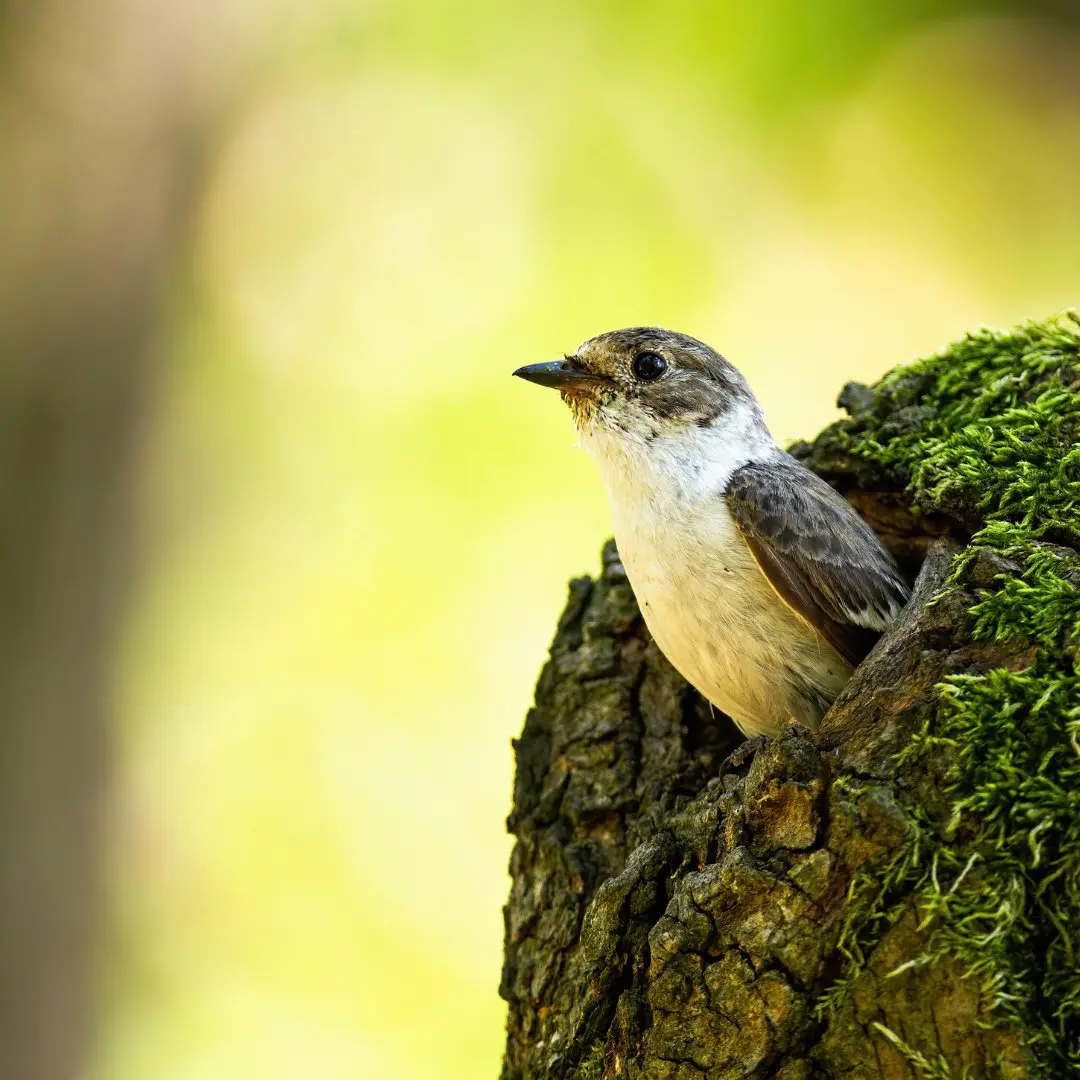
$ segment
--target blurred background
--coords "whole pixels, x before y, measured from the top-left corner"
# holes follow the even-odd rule
[[[868,380],[977,326],[1047,316],[1080,298],[1080,21],[1067,0],[760,1],[556,0],[530,7],[483,0],[0,0],[0,1075],[7,1080],[409,1080],[497,1076],[504,1011],[498,996],[512,751],[570,576],[593,570],[609,524],[603,492],[557,398],[510,379],[514,366],[555,356],[605,328],[655,322],[710,341],[748,374],[781,441],[816,433],[847,378]]]

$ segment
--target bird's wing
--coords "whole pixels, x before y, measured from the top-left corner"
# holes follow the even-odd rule
[[[786,455],[763,462],[746,464],[733,473],[725,494],[726,506],[763,573],[781,598],[853,666],[863,659],[879,635],[905,604],[910,592],[887,549],[849,503],[818,476]]]

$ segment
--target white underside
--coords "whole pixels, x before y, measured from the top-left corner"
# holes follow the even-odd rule
[[[728,512],[722,495],[729,476],[742,464],[778,452],[767,431],[755,416],[729,419],[723,431],[707,429],[686,433],[666,445],[663,435],[639,446],[633,435],[595,427],[583,434],[583,445],[597,461],[609,491],[617,546],[648,628],[669,661],[706,698],[730,716],[747,736],[777,734],[782,724],[794,718],[813,729],[850,676],[851,668],[819,635],[781,600],[761,571]]]
[[[784,722],[794,718],[815,730],[827,704],[835,698],[852,672],[842,658],[779,598],[759,568],[721,503],[711,510],[662,524],[652,515],[618,513],[615,517],[615,539],[650,633],[673,666],[710,701],[729,715],[746,735],[775,734]]]

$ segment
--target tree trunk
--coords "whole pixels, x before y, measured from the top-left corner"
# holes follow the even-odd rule
[[[69,1080],[82,1072],[92,1015],[91,961],[93,932],[99,924],[100,823],[109,770],[109,711],[117,618],[126,594],[139,433],[158,347],[161,292],[184,222],[192,155],[186,15],[166,30],[160,5],[59,0],[0,2],[0,185],[4,218],[0,233],[0,846],[0,1076],[7,1080]]]
[[[662,1080],[1063,1077],[1080,1071],[1080,559],[1080,322],[1070,315],[1003,334],[980,331],[936,357],[896,371],[872,389],[849,384],[840,399],[851,415],[793,452],[840,489],[876,528],[917,583],[912,602],[853,677],[816,736],[794,727],[760,751],[745,774],[717,778],[720,761],[740,740],[733,726],[684,683],[647,636],[615,548],[606,546],[600,578],[575,580],[520,740],[511,827],[515,837],[501,992],[510,1005],[503,1080],[546,1077]]]

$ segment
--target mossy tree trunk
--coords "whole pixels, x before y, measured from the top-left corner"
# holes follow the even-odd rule
[[[600,578],[575,581],[520,740],[511,827],[515,837],[501,990],[510,1005],[503,1080],[546,1077],[669,1080],[756,1078],[1015,1078],[1080,1076],[1080,615],[1080,450],[1080,323],[1068,315],[1006,334],[975,333],[941,355],[894,372],[873,389],[849,386],[840,398],[851,416],[793,451],[848,496],[918,580],[913,601],[855,675],[816,737],[792,728],[758,755],[746,774],[717,779],[719,763],[739,739],[735,729],[682,681],[647,637],[614,546],[607,545]]]

